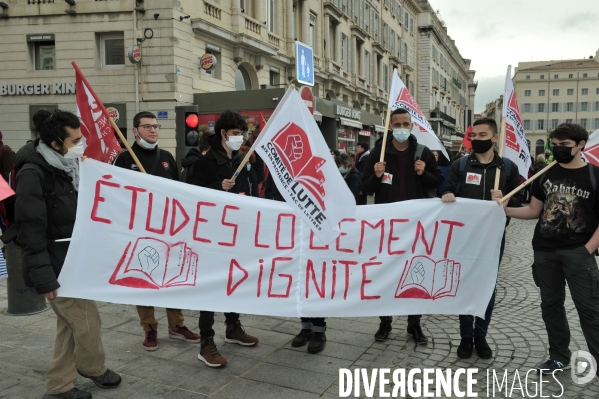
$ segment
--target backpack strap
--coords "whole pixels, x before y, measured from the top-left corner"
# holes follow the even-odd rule
[[[502,156],[502,160],[505,166],[505,177],[506,175],[505,185],[506,189],[509,189],[511,171],[513,163],[509,158],[503,157]]]
[[[597,182],[595,178],[594,169],[592,164],[590,163],[588,163],[589,169],[589,174],[590,176],[593,193],[595,193],[597,188]]]
[[[459,160],[459,171],[458,182],[456,186],[454,194],[456,195],[460,193],[459,192],[461,188],[462,183],[463,171],[464,171],[469,158],[469,155],[463,155]]]

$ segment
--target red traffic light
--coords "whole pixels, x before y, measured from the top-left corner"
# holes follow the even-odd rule
[[[198,115],[193,113],[188,115],[187,115],[185,119],[186,126],[189,128],[193,128],[194,129],[198,127],[199,121]]]

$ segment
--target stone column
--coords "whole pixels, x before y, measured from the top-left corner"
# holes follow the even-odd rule
[[[301,41],[306,44],[311,45],[309,28],[310,26],[310,15],[309,0],[303,0],[301,6],[301,17],[302,37]]]
[[[359,69],[357,64],[358,54],[357,40],[355,35],[351,35],[351,41],[350,45],[352,46],[352,58],[351,62],[352,70],[348,72],[351,74],[353,73],[357,73],[358,69]]]
[[[286,22],[286,41],[288,45],[287,51],[289,55],[294,54],[295,24],[294,19],[293,4],[293,0],[286,0],[285,6]]]
[[[326,47],[324,52],[325,60],[327,60],[331,58],[331,48],[330,27],[330,22],[329,15],[325,13],[324,18],[324,36],[326,43]]]
[[[341,63],[341,33],[340,24],[336,24],[334,27],[334,36],[335,36],[332,40],[335,44],[335,62],[339,64]]]

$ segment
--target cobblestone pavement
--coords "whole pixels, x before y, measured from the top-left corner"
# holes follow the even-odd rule
[[[505,254],[499,273],[496,304],[488,339],[494,355],[490,360],[481,360],[475,355],[469,360],[458,360],[455,351],[460,341],[457,316],[423,316],[422,325],[430,340],[427,346],[416,346],[406,333],[406,317],[396,318],[390,340],[384,343],[374,342],[373,335],[378,326],[378,318],[336,318],[328,320],[327,345],[321,354],[310,355],[302,348],[292,348],[289,343],[300,327],[298,319],[242,315],[242,321],[248,332],[259,337],[261,342],[256,348],[245,348],[224,343],[224,330],[222,313],[215,324],[217,346],[230,363],[221,370],[209,369],[197,360],[199,346],[168,339],[164,309],[156,308],[159,319],[159,349],[153,353],[142,350],[142,333],[134,306],[98,303],[103,323],[103,340],[107,356],[107,365],[122,374],[123,382],[119,388],[109,391],[98,389],[88,380],[80,377],[77,386],[93,393],[93,398],[173,398],[186,399],[210,397],[215,399],[288,398],[294,399],[339,398],[338,368],[404,368],[407,372],[413,368],[478,368],[476,391],[480,397],[540,397],[538,375],[532,372],[526,381],[526,373],[547,356],[546,335],[539,308],[540,298],[531,276],[532,253],[530,243],[534,222],[513,220],[508,229]],[[51,357],[56,325],[54,313],[50,310],[33,316],[10,316],[0,313],[0,398],[42,398],[44,379]],[[544,378],[542,397],[599,398],[599,378],[584,386],[573,384],[570,372],[566,370],[557,377],[559,384],[550,375]],[[568,294],[566,307],[572,333],[571,349],[587,349],[574,306]],[[501,379],[506,371],[508,377],[500,391],[490,385],[487,394],[487,372],[492,374],[494,369]],[[197,331],[198,312],[186,311],[187,325]],[[0,310],[7,308],[6,283],[0,285]],[[374,397],[380,394],[377,386]]]

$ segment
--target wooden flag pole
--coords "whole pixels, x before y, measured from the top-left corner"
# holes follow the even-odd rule
[[[499,157],[502,157],[504,145],[505,135],[506,121],[506,117],[502,118],[500,133],[498,143],[499,141],[499,145],[498,152]],[[499,188],[500,170],[496,170],[494,188],[494,190],[498,190]],[[499,173],[496,172],[499,171]]]
[[[523,183],[502,198],[501,197],[500,203],[502,203],[516,193],[528,185],[556,164],[557,164],[557,161],[553,161],[548,165],[540,171],[538,172]]]
[[[245,164],[249,159],[251,155],[254,151],[254,149],[250,148],[250,149],[242,161],[232,177],[231,180],[235,181]],[[295,89],[295,85],[291,83],[288,90],[293,90]],[[260,136],[264,131],[265,126],[261,129]],[[271,118],[275,115],[274,114],[270,116],[272,117]],[[256,140],[258,139],[257,137]]]
[[[147,173],[141,164],[135,153],[133,151],[131,147],[118,127],[114,121],[113,118],[109,118],[111,124],[117,134],[131,155],[135,163],[139,169],[142,173]]]
[[[388,128],[390,121],[391,111],[391,107],[388,107],[384,126],[384,131],[382,145],[380,157],[380,161],[378,162],[384,162],[384,157],[386,148],[386,144],[388,132]]]

